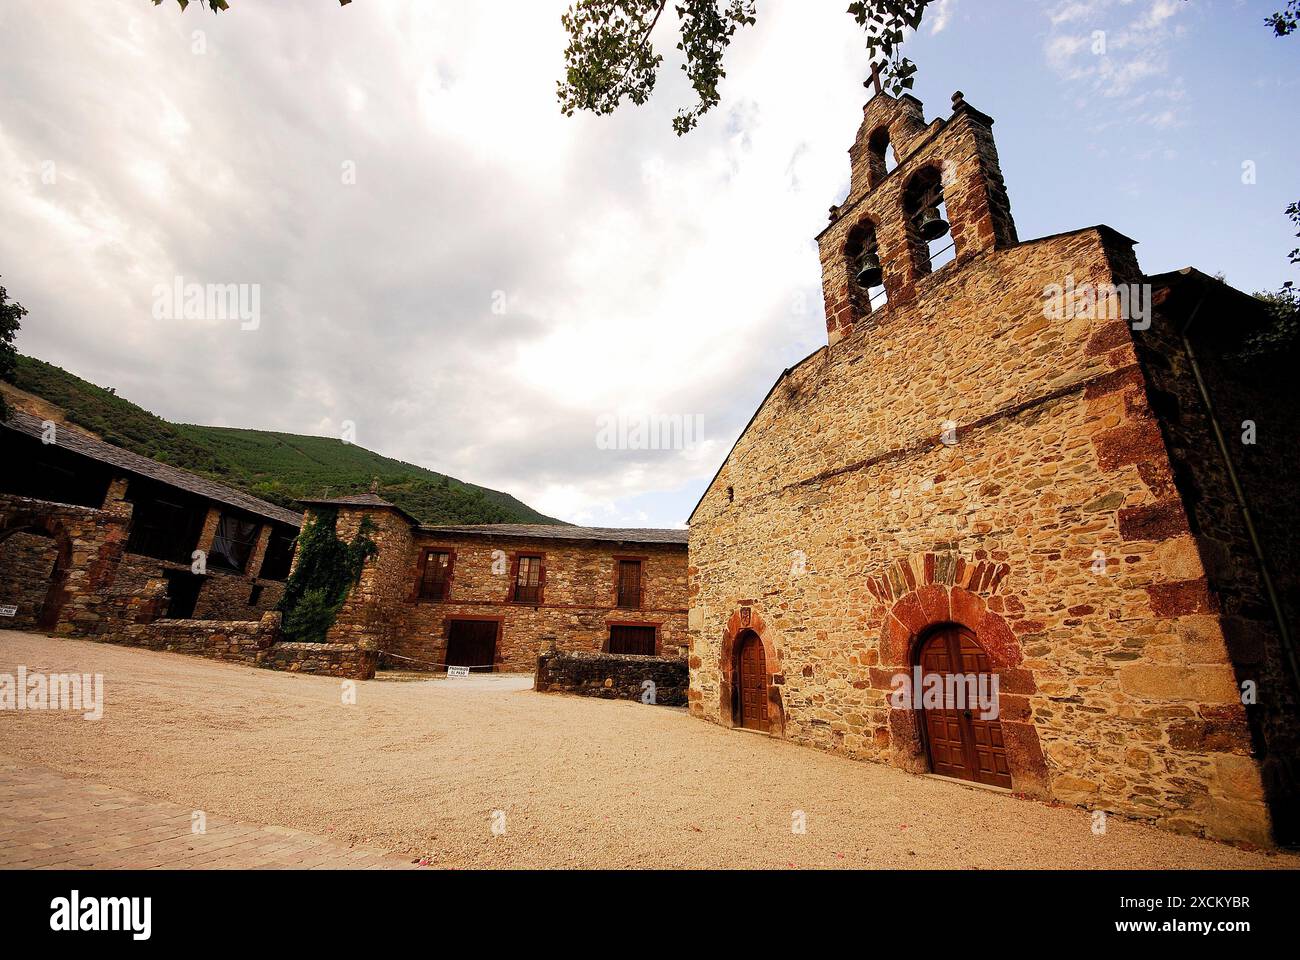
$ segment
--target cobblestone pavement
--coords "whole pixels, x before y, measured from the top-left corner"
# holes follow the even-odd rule
[[[46,768],[15,761],[0,761],[0,868],[125,869],[180,869],[191,868],[400,869],[413,867],[409,860],[375,849],[352,847],[293,829],[242,822],[205,815],[204,833],[194,833],[194,811],[173,803],[147,799],[118,788],[69,778]]]

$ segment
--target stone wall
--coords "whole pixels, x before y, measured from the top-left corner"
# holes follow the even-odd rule
[[[212,571],[206,577],[201,589],[194,613],[194,618],[207,620],[242,619],[258,619],[263,613],[275,610],[284,592],[285,586],[283,582],[261,580],[234,574]],[[258,596],[253,600],[255,588]]]
[[[686,550],[681,546],[599,544],[553,540],[489,539],[462,536],[452,537],[422,530],[414,542],[398,582],[405,591],[397,608],[396,633],[389,651],[409,659],[399,664],[414,669],[432,669],[410,661],[438,664],[445,662],[450,621],[458,619],[493,619],[501,622],[495,668],[500,671],[530,672],[553,636],[561,650],[599,652],[607,649],[611,623],[654,626],[658,631],[657,652],[664,657],[684,657],[688,646],[686,616]],[[418,559],[423,549],[437,547],[456,552],[449,598],[443,602],[418,599]],[[515,557],[522,552],[544,556],[545,584],[542,604],[509,603]],[[644,592],[641,609],[616,608],[616,557],[642,559]]]
[[[372,679],[375,673],[376,655],[350,644],[318,644],[280,641],[281,614],[272,611],[256,621],[160,620],[146,624],[134,624],[104,635],[99,639],[117,644],[185,654],[277,670],[354,679]]]
[[[122,645],[200,656],[210,659],[260,666],[266,651],[272,647],[278,635],[279,614],[270,614],[261,621],[223,621],[171,619],[144,624],[133,624],[103,635],[101,640]]]
[[[122,557],[132,510],[130,504],[114,500],[103,510],[0,494],[0,550],[8,539],[21,535],[48,538],[55,546],[56,555],[37,626],[65,635],[94,633],[103,617],[101,606],[105,590],[112,584]],[[24,589],[30,592],[38,588],[29,583]]]
[[[681,659],[582,652],[548,652],[537,657],[534,689],[540,692],[555,692],[610,699],[645,701],[652,691],[645,684],[653,683],[653,703],[663,706],[686,706],[689,675],[686,661]]]
[[[1295,358],[1279,350],[1260,356],[1240,356],[1248,335],[1267,320],[1248,297],[1235,303],[1218,284],[1183,282],[1156,292],[1159,305],[1152,328],[1138,335],[1139,353],[1174,468],[1169,498],[1177,497],[1185,507],[1186,525],[1169,520],[1150,536],[1189,536],[1195,543],[1205,570],[1205,582],[1183,586],[1188,595],[1207,597],[1199,617],[1186,618],[1187,629],[1225,636],[1237,683],[1253,686],[1254,693],[1245,709],[1279,841],[1300,843],[1300,730],[1295,671],[1278,628],[1278,617],[1263,575],[1261,552],[1274,580],[1283,623],[1300,623],[1300,585],[1291,558],[1300,546],[1300,509],[1294,496],[1278,495],[1281,478],[1300,476],[1300,451],[1290,433],[1300,414],[1295,398],[1276,386],[1290,377]],[[1182,736],[1200,744],[1220,738],[1222,723],[1186,725]],[[1247,525],[1243,499],[1254,519],[1255,539]],[[1210,401],[1208,407],[1197,379],[1198,370]],[[1224,444],[1218,444],[1215,420]]]
[[[353,679],[370,679],[374,678],[378,656],[375,651],[365,650],[350,644],[322,644],[287,642],[279,642],[267,649],[257,665],[278,670]]]
[[[44,606],[58,556],[58,543],[51,537],[19,532],[0,542],[0,606],[13,606],[17,608],[14,617],[0,619],[0,625],[7,629],[26,630],[35,629]]]
[[[401,603],[410,592],[408,573],[413,563],[413,540],[410,522],[394,509],[338,509],[335,533],[340,540],[351,542],[365,517],[369,517],[375,528],[371,535],[379,553],[365,564],[358,583],[354,585],[327,638],[332,643],[351,644],[368,651],[391,650],[398,634],[397,620]]]
[[[737,635],[755,628],[767,652],[773,733],[804,744],[918,771],[928,769],[914,714],[889,707],[890,678],[910,669],[920,637],[932,624],[968,624],[1002,676],[1014,790],[1143,819],[1172,829],[1268,844],[1270,825],[1234,674],[1198,551],[1172,487],[1171,469],[1126,322],[1099,317],[1045,318],[1043,291],[1071,276],[1077,284],[1140,280],[1129,242],[1102,227],[974,254],[916,283],[914,295],[891,304],[797,366],[778,383],[704,497],[691,522],[691,712],[716,723],[733,723],[732,669]],[[945,420],[957,428],[944,443]]]

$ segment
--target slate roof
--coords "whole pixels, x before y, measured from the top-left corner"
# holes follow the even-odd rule
[[[683,529],[604,528],[539,524],[481,524],[477,525],[421,525],[420,530],[427,534],[472,535],[476,536],[618,543],[686,546],[690,531]]]
[[[390,509],[399,513],[414,525],[420,524],[418,519],[399,506],[390,502],[373,492],[361,493],[334,498],[306,499],[298,501],[308,506],[355,507],[367,507],[381,509]]]
[[[55,445],[65,450],[119,469],[126,473],[147,478],[188,492],[223,505],[239,509],[263,518],[291,525],[295,528],[301,527],[301,515],[232,488],[189,472],[133,453],[60,424],[55,435]],[[9,418],[3,425],[17,432],[38,439],[42,438],[44,421],[23,411],[11,408]]]

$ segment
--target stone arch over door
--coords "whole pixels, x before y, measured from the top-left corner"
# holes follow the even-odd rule
[[[40,607],[30,622],[22,616],[11,622],[15,625],[42,630],[53,630],[57,625],[64,605],[68,599],[66,585],[72,557],[72,541],[63,524],[53,518],[32,514],[17,514],[0,523],[0,552],[12,544],[11,538],[18,534],[27,534],[50,539],[54,547],[54,559]],[[0,596],[0,606],[12,602],[6,597]]]
[[[739,658],[745,640],[751,636],[761,643],[767,672],[767,709],[768,731],[773,736],[783,736],[785,715],[781,694],[784,678],[780,671],[779,660],[771,632],[761,615],[752,605],[742,605],[727,620],[721,647],[720,717],[726,726],[741,726],[739,700]]]
[[[887,606],[880,641],[881,667],[873,671],[877,686],[888,692],[894,675],[909,674],[925,638],[937,628],[951,625],[967,629],[987,658],[999,684],[999,720],[1004,737],[1014,792],[1042,798],[1050,797],[1050,780],[1032,716],[1029,695],[1038,692],[1032,673],[1024,668],[1020,644],[1008,622],[989,606],[1009,571],[1008,565],[927,553],[915,566],[908,560],[898,561],[882,575],[869,580],[870,591]],[[890,707],[889,715],[894,764],[915,773],[930,773],[924,735],[915,710]],[[994,602],[1002,609],[1001,597]]]

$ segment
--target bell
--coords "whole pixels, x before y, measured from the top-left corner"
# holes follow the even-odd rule
[[[868,250],[862,254],[859,260],[856,282],[861,286],[868,289],[873,287],[880,286],[883,282],[883,272],[878,255],[874,250]]]
[[[937,240],[947,235],[950,229],[949,223],[941,218],[937,206],[927,208],[922,212],[918,225],[920,235],[927,243]]]

